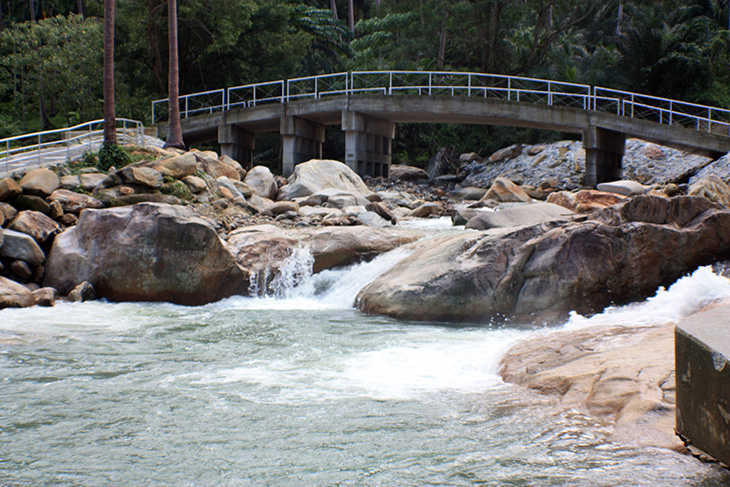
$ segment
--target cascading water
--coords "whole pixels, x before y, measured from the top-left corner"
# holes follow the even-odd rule
[[[674,452],[612,443],[607,427],[575,411],[561,412],[552,408],[551,398],[533,395],[499,380],[497,369],[500,358],[513,343],[542,330],[409,323],[357,313],[351,306],[360,288],[409,254],[400,248],[367,263],[311,275],[312,256],[304,247],[294,252],[278,274],[265,276],[269,291],[250,297],[235,297],[202,307],[185,307],[161,303],[60,303],[56,307],[0,311],[0,485],[438,485],[603,486],[607,485],[726,486],[730,476]],[[571,328],[603,324],[651,324],[675,320],[702,307],[708,300],[730,296],[730,283],[704,267],[646,301],[588,318],[575,315],[563,326]]]

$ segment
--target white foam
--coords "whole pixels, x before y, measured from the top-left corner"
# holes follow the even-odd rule
[[[573,312],[565,325],[565,329],[572,329],[602,325],[647,326],[677,321],[698,311],[710,303],[717,300],[730,297],[730,279],[714,274],[711,267],[705,266],[699,268],[690,275],[682,277],[667,289],[660,287],[654,296],[644,301],[630,304],[625,306],[608,308],[601,313],[590,317],[586,317]]]

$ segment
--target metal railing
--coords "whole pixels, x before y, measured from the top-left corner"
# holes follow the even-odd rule
[[[328,96],[374,93],[390,96],[402,94],[425,96],[455,96],[478,97],[602,112],[669,125],[678,125],[700,131],[730,136],[730,110],[601,87],[533,78],[466,72],[390,71],[353,71],[252,84],[231,88],[187,95],[180,97],[180,110],[182,119],[205,112],[212,113],[239,107],[251,107],[267,103],[283,103],[305,99],[320,99]],[[167,118],[168,99],[152,101],[152,124]]]
[[[4,139],[0,139],[0,175],[6,176],[18,171],[25,170],[30,167],[43,167],[57,165],[87,152],[99,149],[103,141],[103,128],[104,120],[96,120],[71,127],[22,135]],[[122,142],[143,145],[144,125],[138,121],[121,118],[116,118],[118,139]]]

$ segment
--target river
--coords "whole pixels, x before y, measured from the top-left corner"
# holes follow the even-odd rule
[[[555,410],[550,399],[502,382],[496,373],[500,358],[512,343],[546,330],[485,324],[454,326],[437,323],[411,323],[360,314],[351,307],[358,289],[406,255],[398,249],[367,264],[311,276],[308,252],[300,251],[273,296],[229,299],[197,308],[155,303],[60,303],[56,307],[0,311],[0,485],[89,486],[245,486],[249,485],[358,486],[722,486],[730,484],[728,472],[671,451],[611,442],[609,427],[579,412]],[[606,323],[651,324],[678,319],[717,297],[730,296],[730,282],[703,268],[647,301],[587,318],[576,315],[552,328],[574,328]]]

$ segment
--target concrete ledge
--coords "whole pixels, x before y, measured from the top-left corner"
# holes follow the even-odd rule
[[[725,465],[730,465],[730,365],[727,360],[730,355],[730,305],[726,305],[691,316],[678,324],[675,331],[676,372],[677,382],[677,433],[690,445],[700,450]]]

